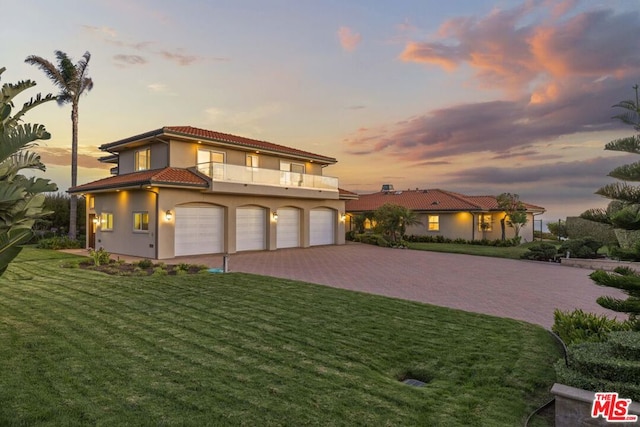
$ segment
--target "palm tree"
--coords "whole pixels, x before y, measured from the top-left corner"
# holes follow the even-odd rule
[[[43,97],[39,94],[23,105],[21,109],[12,115],[14,104],[13,99],[23,91],[35,86],[35,82],[28,80],[12,84],[4,84],[0,90],[0,276],[4,273],[10,261],[17,256],[21,249],[19,245],[29,240],[32,236],[32,228],[36,220],[50,213],[44,209],[45,192],[57,191],[57,187],[47,179],[37,178],[28,178],[18,173],[24,169],[34,169],[45,171],[45,166],[41,163],[39,154],[27,151],[36,141],[49,139],[50,135],[46,130],[44,125],[23,123],[22,118],[26,112],[41,104],[56,99],[50,94]],[[0,75],[6,70],[2,66]]]
[[[57,97],[57,101],[60,106],[71,102],[72,108],[71,118],[72,122],[72,148],[71,171],[71,187],[75,187],[77,183],[78,143],[78,107],[80,96],[86,91],[90,91],[93,87],[93,81],[87,74],[88,64],[91,56],[88,50],[75,65],[66,53],[61,51],[55,51],[57,66],[44,58],[32,55],[26,58],[25,62],[40,68],[60,91]],[[72,193],[70,203],[70,214],[69,237],[75,240],[77,232],[77,195]]]

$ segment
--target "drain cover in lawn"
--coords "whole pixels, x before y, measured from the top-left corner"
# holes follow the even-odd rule
[[[406,379],[402,382],[405,384],[416,387],[421,387],[425,385],[427,383],[418,380],[409,378],[410,379]]]

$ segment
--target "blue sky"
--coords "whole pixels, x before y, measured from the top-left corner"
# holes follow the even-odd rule
[[[137,1],[125,0],[61,1],[27,0],[3,5],[3,62],[3,83],[32,78],[39,84],[24,96],[55,91],[42,72],[23,62],[29,54],[54,59],[54,50],[63,50],[77,60],[86,50],[92,54],[89,71],[96,87],[80,101],[80,157],[79,184],[108,176],[108,167],[97,162],[99,145],[167,125],[188,125],[265,140],[335,157],[340,161],[324,173],[339,177],[341,187],[356,192],[378,191],[382,183],[392,183],[397,188],[439,188],[477,195],[518,192],[523,200],[548,208],[544,218],[551,221],[608,203],[592,192],[612,180],[605,175],[616,166],[636,160],[632,157],[602,151],[605,143],[633,132],[611,120],[613,103],[633,97],[632,86],[640,81],[640,15],[637,1],[401,1]],[[45,124],[54,137],[38,147],[48,168],[46,175],[66,190],[69,184],[70,109],[50,103],[27,114],[28,121]]]

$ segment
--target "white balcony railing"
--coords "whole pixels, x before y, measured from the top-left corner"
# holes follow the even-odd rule
[[[197,164],[198,171],[206,175],[215,181],[274,186],[283,187],[292,187],[306,189],[329,190],[338,191],[338,179],[333,177],[267,169],[249,167],[212,162]]]

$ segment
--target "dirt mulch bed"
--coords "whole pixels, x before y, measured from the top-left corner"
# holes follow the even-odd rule
[[[168,275],[196,274],[209,269],[209,267],[203,265],[185,264],[169,265],[162,263],[153,263],[147,259],[136,263],[128,263],[120,261],[112,261],[107,264],[95,265],[93,259],[80,262],[77,266],[80,268],[102,272],[109,275],[130,276]]]

